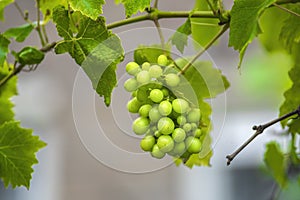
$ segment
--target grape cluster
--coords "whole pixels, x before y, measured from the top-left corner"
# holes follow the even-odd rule
[[[161,159],[167,154],[175,157],[188,158],[191,154],[195,154],[201,152],[202,144],[200,138],[202,132],[199,125],[201,114],[200,109],[194,108],[185,98],[177,98],[172,91],[180,84],[181,79],[174,69],[165,55],[160,55],[157,60],[157,64],[152,64],[145,62],[140,66],[135,62],[129,62],[126,66],[126,72],[133,77],[125,81],[124,86],[125,90],[132,93],[132,98],[127,104],[128,111],[132,113],[138,113],[139,117],[133,122],[132,129],[136,135],[146,135],[140,142],[140,147],[145,151],[150,152],[153,157]]]

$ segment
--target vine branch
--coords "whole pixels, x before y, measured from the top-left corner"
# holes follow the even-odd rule
[[[179,73],[178,71],[178,75],[183,74],[187,71],[198,58],[210,47],[215,43],[215,41],[227,31],[229,27],[229,24],[225,24],[222,29],[221,29],[219,33],[217,33],[213,39],[202,49],[194,56],[192,60],[185,65]]]
[[[278,8],[286,12],[296,16],[299,17],[300,17],[300,14],[297,13],[282,6],[275,3],[271,4]]]
[[[247,141],[238,148],[235,152],[230,155],[228,155],[226,156],[227,160],[227,165],[230,165],[231,161],[248,145],[259,135],[263,133],[265,129],[277,123],[290,117],[294,115],[298,115],[298,118],[300,115],[300,105],[297,109],[287,114],[280,117],[265,124],[257,126],[256,125],[251,128],[256,131]]]

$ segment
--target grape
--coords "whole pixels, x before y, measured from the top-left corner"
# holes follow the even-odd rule
[[[151,154],[153,157],[160,159],[164,157],[165,155],[165,153],[160,150],[157,144],[155,144],[152,149]]]
[[[144,71],[140,71],[137,75],[136,78],[138,83],[139,82],[141,84],[145,84],[149,82],[151,80],[150,75],[148,71],[142,70]]]
[[[186,136],[186,135],[185,131],[181,128],[177,128],[173,131],[172,135],[172,139],[173,137],[174,141],[178,143],[184,141],[184,140]]]
[[[172,102],[172,106],[175,112],[183,114],[184,113],[186,113],[189,108],[189,105],[187,101],[183,99],[178,98],[178,99],[173,100]]]
[[[160,133],[162,132],[156,131],[154,132],[154,136],[158,138],[159,137],[163,134]]]
[[[187,148],[187,151],[194,154],[195,153],[199,153],[201,150],[202,146],[201,141],[197,138],[192,137],[194,136],[190,136],[186,139],[185,144]]]
[[[170,152],[174,147],[174,142],[172,138],[173,137],[171,137],[168,135],[162,135],[158,138],[157,143],[158,148],[159,146],[160,151],[164,152],[165,153]]]
[[[193,136],[199,138],[202,134],[202,133],[201,129],[197,128],[193,133]]]
[[[142,65],[142,70],[148,71],[150,67],[151,66],[149,62],[144,62]]]
[[[188,132],[192,130],[192,127],[190,123],[187,123],[183,125],[183,128],[185,132]]]
[[[124,87],[126,91],[131,92],[135,91],[137,89],[138,85],[138,83],[135,78],[131,78],[127,80],[126,80],[124,84]]]
[[[171,73],[169,75],[168,73],[165,77],[166,84],[171,87],[175,87],[176,86],[180,83],[180,79],[178,75]]]
[[[186,118],[183,116],[181,115],[177,117],[177,121],[178,125],[183,126],[186,122]]]
[[[188,113],[187,120],[190,122],[199,123],[201,115],[200,110],[201,109],[193,109]]]
[[[157,63],[162,66],[166,66],[168,63],[168,58],[164,55],[160,55],[157,60]]]
[[[132,125],[133,130],[137,135],[141,135],[145,133],[146,133],[146,132],[149,128],[149,123],[150,125],[149,119],[144,117],[141,117],[137,118],[133,123],[133,127]]]
[[[192,130],[196,130],[198,127],[196,123],[191,123],[191,126]]]
[[[173,120],[168,117],[161,117],[163,118],[159,119],[157,126],[159,132],[160,132],[165,135],[169,134],[173,132],[175,126]]]
[[[182,142],[175,144],[174,149],[173,148],[174,153],[178,155],[182,155],[185,151],[185,146],[186,148],[185,143],[186,142]]]
[[[144,117],[148,117],[149,113],[150,109],[151,111],[152,106],[148,104],[144,104],[146,105],[141,106],[139,110],[139,112],[140,116]]]
[[[145,151],[151,151],[155,143],[155,138],[153,136],[149,135],[146,136],[142,139],[140,143],[140,147]]]
[[[161,76],[163,71],[162,72],[162,68],[161,67],[157,65],[154,65],[150,67],[149,70],[150,77],[155,78],[157,78]]]
[[[165,88],[162,88],[161,90],[163,93],[164,97],[168,97],[169,95],[169,90]]]
[[[153,106],[149,112],[149,119],[152,120],[150,121],[155,123],[156,122],[162,117],[159,112],[158,107],[159,106]]]
[[[138,101],[136,97],[134,97],[134,98],[130,100],[127,104],[127,108],[129,112],[134,113],[138,113],[139,109],[141,106],[141,102]]]
[[[168,101],[167,100],[160,102],[160,103],[158,107],[158,109],[161,115],[164,116],[169,116],[167,115],[171,114],[172,110],[172,104]]]
[[[162,101],[164,96],[163,92],[159,89],[155,89],[151,90],[151,91],[149,96],[152,101],[156,103],[158,103]]]
[[[141,70],[139,65],[135,62],[129,62],[126,66],[126,72],[129,74],[134,76]]]
[[[148,90],[145,90],[145,88],[139,88],[137,91],[136,98],[137,96],[137,98],[140,102],[144,102],[148,100],[149,92]]]

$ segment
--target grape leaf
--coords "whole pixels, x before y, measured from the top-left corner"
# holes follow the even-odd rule
[[[139,45],[136,50],[135,48],[134,55],[134,61],[140,65],[141,65],[145,62],[153,63],[157,63],[157,58],[161,55],[167,53],[165,54],[170,55],[170,46],[165,46],[165,50],[162,49],[161,45],[154,44],[156,45],[145,46],[147,45]]]
[[[0,0],[0,20],[3,21],[4,19],[4,10],[6,7],[7,6],[15,1],[13,0]]]
[[[20,127],[20,123],[15,121],[9,121],[11,122],[6,122],[0,126],[0,175],[6,187],[10,184],[14,187],[24,185],[28,190],[30,186],[31,173],[33,172],[32,165],[38,163],[35,154],[37,151],[46,145],[43,141],[40,140],[38,136],[32,136],[32,129],[25,129]]]
[[[219,19],[199,18],[191,18],[191,30],[193,39],[197,42],[195,45],[196,48],[199,48],[199,45],[203,47],[204,46],[208,44],[212,39],[219,31],[222,28],[218,25]],[[209,11],[210,9],[209,4],[208,6],[207,0],[197,0],[194,9],[198,11]]]
[[[173,46],[174,44],[178,50],[183,54],[184,48],[187,44],[188,36],[189,35],[192,33],[191,30],[191,23],[190,18],[188,18],[185,23],[180,26],[176,31],[171,38],[171,42]]]
[[[218,69],[214,68],[210,62],[203,62],[197,61],[183,74],[186,79],[179,87],[175,88],[185,95],[183,96],[194,98],[191,96],[196,95],[197,100],[205,98],[213,98],[217,95],[225,91],[229,87],[229,83],[226,78]],[[188,63],[190,59],[188,58],[186,59],[180,59],[176,60],[177,65],[182,68]],[[186,88],[192,87],[192,91]]]
[[[7,30],[4,32],[4,36],[7,38],[13,38],[18,42],[23,42],[29,35],[34,28],[34,26],[30,24],[25,24],[18,27],[11,28]]]
[[[44,16],[44,22],[48,22],[52,17],[52,13],[54,8],[60,5],[67,7],[68,7],[68,3],[67,0],[40,0],[39,5],[40,3],[40,9]]]
[[[5,37],[1,34],[0,35],[0,68],[2,67],[6,59],[6,57],[9,51],[8,47],[10,43],[10,41]]]
[[[105,0],[69,0],[69,3],[71,7],[74,11],[78,11],[82,13],[82,15],[84,15],[94,20],[97,20],[98,16],[103,13],[102,9],[102,5],[106,4],[105,3]]]
[[[239,50],[240,54],[240,58],[239,67],[240,67],[247,47],[252,41],[261,31],[260,27],[258,23],[259,17],[263,12],[266,8],[277,0],[251,0],[253,1],[245,0],[235,0],[231,12],[230,28],[229,39],[229,46],[233,46],[235,50]]]
[[[119,38],[108,30],[105,25],[105,18],[100,17],[95,21],[85,16],[81,16],[79,21],[78,32],[75,36],[72,32],[68,12],[64,7],[58,7],[54,9],[53,15],[53,19],[56,25],[59,35],[65,39],[57,43],[54,51],[59,54],[68,52],[75,60],[77,64],[81,65],[86,74],[88,75],[91,80],[93,87],[100,96],[104,96],[105,104],[109,106],[110,102],[111,93],[116,84],[116,76],[115,72],[117,64],[122,61],[124,53]]]
[[[286,169],[286,167],[284,159],[284,155],[281,151],[279,146],[278,143],[274,142],[271,142],[266,145],[266,151],[264,155],[264,160],[267,167],[277,182],[281,187],[285,187],[287,183],[287,178],[285,173]]]
[[[37,64],[41,63],[44,58],[45,54],[41,51],[33,47],[24,47],[20,52],[16,53],[14,53],[14,55],[17,61],[21,64],[26,65],[30,65]]]
[[[140,11],[141,12],[143,12],[145,9],[150,7],[151,0],[119,0],[114,2],[116,3],[120,3],[120,2],[124,4],[126,17],[130,17],[131,15],[135,14]]]

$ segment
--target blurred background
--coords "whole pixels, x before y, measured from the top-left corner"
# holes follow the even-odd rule
[[[0,183],[0,200],[61,200],[138,199],[148,200],[156,199],[191,200],[202,199],[217,200],[221,199],[226,200],[270,199],[275,184],[263,167],[263,155],[266,141],[276,140],[286,147],[286,138],[281,136],[281,127],[277,125],[270,128],[250,145],[227,168],[225,156],[232,153],[240,145],[253,134],[250,127],[267,122],[277,117],[279,105],[283,102],[283,91],[289,87],[287,72],[292,64],[288,56],[281,52],[271,53],[266,52],[256,41],[248,47],[241,71],[237,69],[239,55],[232,49],[227,47],[228,31],[221,39],[218,45],[210,48],[208,52],[217,67],[221,69],[232,85],[225,94],[219,95],[213,102],[213,116],[214,130],[212,134],[214,141],[214,155],[211,161],[212,167],[195,167],[191,170],[184,166],[177,167],[167,159],[161,160],[153,160],[148,153],[140,159],[134,156],[129,158],[115,155],[110,148],[106,148],[99,143],[98,150],[106,156],[104,162],[99,162],[96,156],[91,154],[91,149],[81,141],[83,132],[78,135],[75,124],[72,103],[74,84],[84,89],[77,91],[92,91],[90,83],[85,81],[77,82],[80,75],[80,69],[68,54],[56,55],[52,52],[47,54],[46,58],[36,71],[29,73],[22,73],[19,77],[19,95],[14,98],[16,115],[17,119],[21,120],[23,126],[32,128],[48,145],[38,153],[39,164],[34,166],[35,171],[31,183],[31,187],[29,191],[24,188],[6,189]],[[91,102],[87,93],[79,93],[76,97],[76,109],[82,117],[87,134],[97,131],[92,124],[95,115],[89,111],[96,108],[97,121],[106,126],[104,131],[107,137],[116,145],[128,150],[140,153],[138,140],[122,133],[120,127],[129,131],[132,125],[126,122],[131,118],[117,106],[125,100],[118,91],[122,89],[121,83],[113,95],[113,108],[105,108],[103,100],[94,95]],[[132,29],[153,27],[153,23],[149,21],[114,29],[114,33],[126,36],[125,32],[130,30],[131,37],[149,44],[158,41],[158,36],[149,31],[149,35],[142,35]],[[108,1],[104,7],[104,14],[108,23],[125,18],[124,10],[121,5],[115,6],[113,1]],[[183,1],[165,0],[159,2],[159,8],[163,10],[189,10],[193,8],[195,1]],[[6,23],[0,23],[1,32],[10,27],[24,23],[12,4],[5,11]],[[162,29],[175,30],[183,23],[185,19],[164,19],[160,21]],[[17,1],[23,10],[27,10],[35,16],[34,1],[30,0]],[[128,52],[124,62],[119,65],[118,76],[120,82],[124,80],[123,74],[125,63],[132,59],[132,52]],[[131,162],[130,169],[138,168],[141,172],[144,166],[147,173],[134,173],[121,169],[122,162]],[[48,29],[49,38],[54,41],[59,39],[54,26],[50,25]],[[31,44],[39,45],[35,32],[26,40],[26,44]],[[298,199],[291,193],[287,196],[284,191],[279,198],[284,199]],[[131,41],[123,41],[124,48],[133,49]],[[12,43],[13,50],[20,50],[22,46],[16,43]],[[228,9],[232,7],[232,1],[224,0]],[[114,163],[116,167],[109,167],[109,163]],[[280,74],[280,79],[273,79]],[[116,125],[115,118],[120,124]]]

